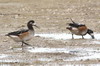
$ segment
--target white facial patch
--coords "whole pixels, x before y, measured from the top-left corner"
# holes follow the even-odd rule
[[[36,23],[32,24],[35,25],[36,25]]]

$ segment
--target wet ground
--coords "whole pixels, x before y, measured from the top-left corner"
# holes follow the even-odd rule
[[[26,65],[30,66],[34,65],[35,66],[99,66],[100,64],[100,25],[100,5],[99,0],[13,0],[2,0],[4,1],[0,1],[0,43],[0,64],[6,66],[13,66],[18,65],[22,66]],[[35,35],[30,41],[26,42],[30,44],[33,46],[24,46],[22,49],[21,44],[22,43],[17,43],[12,40],[9,37],[3,36],[9,32],[25,28],[27,28],[26,25],[29,20],[35,20],[38,26],[40,26],[40,29],[34,28],[35,30]],[[66,30],[67,23],[71,22],[72,21],[68,18],[72,18],[73,20],[77,22],[86,24],[88,27],[89,28],[93,30],[94,32],[95,39],[90,39],[92,38],[88,35],[84,36],[85,39],[81,39],[81,36],[78,36],[74,35],[75,39],[71,39],[71,35],[70,31]]]

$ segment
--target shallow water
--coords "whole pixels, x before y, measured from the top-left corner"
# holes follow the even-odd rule
[[[84,48],[83,47],[81,48],[82,47],[78,48],[73,47],[75,48],[39,48],[31,49],[33,48],[28,49],[29,52],[36,53],[70,53],[78,56],[76,57],[71,57],[67,59],[64,59],[64,61],[77,61],[91,59],[89,60],[94,59],[100,59],[100,50],[98,50],[94,48]],[[53,34],[37,34],[34,36],[38,36],[50,39],[55,40],[60,40],[73,39],[71,37],[73,36],[71,34],[61,33],[63,34],[57,33],[59,34],[55,33]],[[91,44],[100,44],[100,42],[97,40],[100,40],[100,34],[95,33],[94,36],[95,36],[95,40],[94,40],[90,42],[85,42],[82,44],[88,44],[86,43]],[[85,39],[91,39],[91,36],[87,34],[87,35],[84,36]],[[75,39],[79,39],[82,37],[80,36],[74,35]]]
[[[34,53],[67,53],[72,54],[78,56],[76,57],[70,57],[67,59],[62,60],[65,61],[77,61],[91,59],[89,60],[94,59],[100,59],[100,50],[98,50],[91,48],[70,48],[72,49],[68,48],[37,48],[31,49],[33,48],[29,49],[31,48],[27,48],[28,51]]]
[[[90,60],[100,59],[100,50],[99,50],[96,48],[90,47],[92,48],[86,47],[88,48],[78,47],[72,46],[74,47],[69,48],[71,47],[61,48],[45,48],[39,47],[41,48],[35,47],[37,48],[30,47],[26,47],[25,46],[24,51],[26,51],[30,53],[48,53],[50,54],[54,53],[58,53],[63,54],[61,53],[76,55],[72,57],[62,58],[62,60],[66,62],[67,61],[82,61],[80,60],[84,61],[89,59]],[[43,37],[47,39],[58,40],[62,40],[73,39],[71,37],[73,36],[71,34],[61,33],[63,34],[58,33],[60,34],[54,33],[56,34],[37,34],[34,36],[38,36]],[[5,60],[0,60],[0,62],[8,63],[12,62],[13,63],[20,62],[24,63],[22,62],[28,62],[26,60],[22,60],[18,59],[19,60],[10,59],[6,59],[6,60],[3,58],[8,58],[10,56],[11,57],[15,57],[13,55],[1,54],[0,57],[1,58]],[[95,39],[89,42],[87,41],[81,44],[98,44],[96,45],[100,44],[99,39],[100,41],[100,34],[96,34],[95,32],[94,37],[95,35]],[[42,58],[33,59],[33,61],[38,61],[36,60],[41,61],[55,61],[55,58],[48,58],[40,57]],[[21,48],[13,48],[13,51],[18,52],[16,51],[20,51],[23,49]],[[84,36],[85,39],[90,39],[92,38],[88,35]],[[75,37],[74,35],[75,39],[79,39],[82,37],[80,36],[75,35]],[[70,65],[64,65],[67,66],[73,66],[69,64]],[[100,65],[100,64],[93,64],[96,65]],[[86,66],[84,64],[81,66]]]
[[[67,64],[69,65],[63,65],[66,66],[100,66],[100,64],[84,64],[86,65],[82,64],[74,64],[76,65],[72,64]]]
[[[0,58],[5,58],[9,56],[5,54],[0,54]]]
[[[48,38],[59,40],[61,40],[72,39],[72,35],[71,34],[61,33],[62,34],[58,33],[54,33],[52,34],[35,34],[35,36],[38,36]],[[94,35],[95,39],[100,40],[100,34],[95,33]],[[88,34],[83,37],[86,39],[92,39],[90,35],[89,36]],[[76,39],[78,39],[82,38],[82,36],[74,35],[75,40]]]
[[[69,49],[63,48],[32,48],[34,49],[31,48],[30,50],[30,47],[28,51],[30,52],[39,53],[69,53],[69,51],[66,51]]]
[[[78,48],[73,47],[75,48],[37,48],[27,47],[23,50],[30,52],[31,53],[50,53],[48,54],[57,53],[62,53],[60,54],[65,53],[67,54],[65,55],[69,54],[76,55],[72,57],[63,58],[65,59],[62,58],[63,61],[79,61],[83,60],[84,61],[89,59],[90,60],[100,59],[100,50],[97,50],[93,48],[80,48],[82,47]],[[35,60],[42,61],[55,61],[55,58],[48,58],[40,57],[42,58],[33,59],[33,61],[37,61]],[[0,60],[0,62],[14,62],[12,63],[17,62],[27,62],[24,60],[17,60],[9,59],[11,60],[7,59],[5,60]],[[10,55],[2,54],[1,53],[0,58],[6,58],[10,56],[14,57],[12,56],[14,55]],[[18,50],[22,48],[15,48],[17,49],[13,49],[17,51]]]

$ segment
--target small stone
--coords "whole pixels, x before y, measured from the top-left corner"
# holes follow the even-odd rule
[[[10,46],[9,49],[13,49],[14,48]]]
[[[21,27],[25,27],[25,25],[21,25]]]
[[[7,42],[7,40],[3,40],[3,42]]]

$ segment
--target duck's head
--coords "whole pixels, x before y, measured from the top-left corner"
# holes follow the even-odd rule
[[[34,20],[30,20],[27,24],[27,25],[29,29],[33,29],[32,25],[33,26],[34,26],[38,28],[39,28],[36,24]]]
[[[90,29],[88,29],[87,32],[92,38],[93,40],[95,38],[93,33],[95,33]]]

